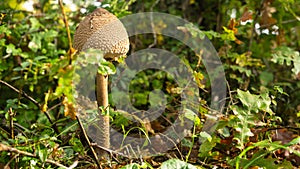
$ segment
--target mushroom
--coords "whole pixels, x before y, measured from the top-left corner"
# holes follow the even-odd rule
[[[85,17],[80,23],[76,29],[74,36],[74,47],[78,52],[85,51],[90,48],[102,50],[104,54],[104,58],[107,60],[118,60],[118,57],[125,56],[129,49],[129,41],[128,36],[126,30],[120,20],[114,15],[106,10],[102,8],[97,8],[97,9]],[[108,75],[104,75],[97,73],[96,82],[97,98],[97,102],[98,106],[103,106],[104,108],[108,108]],[[100,111],[99,116],[99,128],[103,130],[97,133],[97,142],[100,147],[109,148],[110,146],[109,119],[109,115],[103,115]],[[98,151],[98,155],[103,158],[107,158],[108,154],[105,150]]]
[[[87,50],[91,48],[103,50],[104,54],[104,58],[111,60],[117,60],[120,56],[124,56],[128,52],[129,48],[129,41],[127,32],[123,25],[116,16],[106,10],[102,8],[97,8],[97,9],[85,17],[80,23],[76,29],[74,36],[74,47],[78,52]]]

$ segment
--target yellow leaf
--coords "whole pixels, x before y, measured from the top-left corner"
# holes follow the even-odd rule
[[[64,106],[64,115],[67,116],[68,116],[73,119],[76,119],[76,113],[74,105],[72,102],[69,102],[67,97],[64,97],[64,99],[62,103]]]
[[[47,108],[47,104],[42,104],[41,108],[42,110],[42,112],[46,112],[48,107]]]
[[[162,45],[164,40],[164,37],[160,34],[158,34],[157,37],[157,43],[160,45]]]
[[[43,112],[46,112],[48,108],[48,106],[47,106],[51,91],[49,89],[48,92],[45,94],[44,103],[41,108]]]
[[[193,72],[195,80],[199,88],[205,88],[205,85],[201,82],[203,82],[204,76],[201,72],[198,72],[194,71],[194,74]]]

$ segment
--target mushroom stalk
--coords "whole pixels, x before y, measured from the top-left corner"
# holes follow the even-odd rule
[[[96,80],[97,90],[97,100],[98,106],[103,106],[105,112],[101,112],[103,111],[99,110],[99,118],[98,125],[100,129],[98,134],[97,132],[97,142],[102,146],[106,148],[109,148],[110,146],[110,133],[109,128],[110,124],[109,119],[109,111],[106,110],[109,109],[108,102],[108,75],[102,75],[98,73],[97,74]],[[100,153],[98,155],[101,157],[105,157],[107,154],[108,153],[104,151],[106,150],[100,150],[96,153]]]

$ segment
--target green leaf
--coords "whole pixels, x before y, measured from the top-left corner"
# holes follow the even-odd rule
[[[163,106],[165,106],[167,103],[166,98],[163,92],[164,91],[158,90],[160,89],[156,89],[150,92],[148,98],[149,96],[149,102],[151,107],[155,107],[157,108]]]
[[[241,73],[246,73],[244,74],[248,77],[250,77],[252,73],[251,70],[247,69],[247,68],[236,65],[231,65],[230,68],[231,69],[235,71],[237,71]]]
[[[38,146],[38,156],[41,161],[44,162],[46,161],[48,155],[47,152],[47,148],[43,146]]]
[[[283,95],[290,96],[285,92],[284,92],[283,88],[279,86],[274,86],[274,90],[280,93],[281,94],[285,94]]]
[[[212,150],[216,145],[217,139],[214,137],[211,141],[210,143],[208,140],[205,140],[201,145],[199,149],[199,153],[198,156],[201,157],[207,157],[211,156],[211,153],[210,153]]]
[[[31,26],[30,31],[35,31],[39,29],[42,25],[43,24],[39,24],[41,23],[34,17],[32,17],[29,19],[31,23]]]
[[[136,163],[129,164],[125,166],[124,166],[120,169],[141,169],[152,168],[152,167],[149,163],[145,162],[144,162],[140,165]]]
[[[293,65],[292,71],[296,76],[299,72],[300,74],[300,57],[299,52],[294,50],[291,48],[285,46],[281,46],[281,47],[276,48],[275,52],[272,55],[272,57],[271,61],[275,63],[277,63],[281,65],[285,64],[288,66],[290,66],[292,63]]]
[[[266,158],[264,157],[270,153],[270,152],[262,150],[261,150],[257,152],[256,152],[251,159],[241,159],[240,162],[240,167],[243,167],[241,168],[246,169],[250,167],[256,167],[254,166],[262,167],[268,169],[282,169],[280,168],[288,169],[292,169],[293,167],[291,163],[285,160],[281,163],[276,163],[278,160],[275,158],[270,157]]]
[[[17,55],[18,55],[23,51],[19,48],[17,48],[17,50],[14,44],[10,44],[6,46],[6,52],[10,54]]]
[[[263,72],[261,72],[259,76],[260,80],[262,85],[266,86],[272,82],[274,78],[273,74],[269,72],[265,71]]]
[[[285,146],[291,146],[297,144],[299,144],[300,142],[300,136],[298,136],[298,137],[289,142],[290,143],[285,144]]]
[[[33,52],[37,52],[38,49],[41,49],[42,44],[41,40],[41,36],[37,34],[35,34],[34,33],[33,38],[29,43],[28,46]]]
[[[245,106],[250,110],[254,108],[258,108],[255,106],[259,98],[259,96],[257,95],[252,94],[248,91],[245,92],[239,89],[237,89],[237,96],[244,106]]]
[[[0,28],[0,34],[5,33],[6,35],[10,35],[11,33],[11,32],[7,26],[5,25],[1,25]]]
[[[50,31],[46,31],[43,37],[44,40],[48,42],[50,42],[54,39],[53,38],[57,37],[58,33],[57,31],[53,30],[48,30]]]
[[[293,62],[294,68],[293,67],[292,72],[296,75],[298,75],[300,72],[300,57],[299,52],[296,52],[294,56]]]
[[[212,139],[211,135],[204,131],[205,132],[200,132],[200,135],[201,137],[207,139],[210,143],[212,140]]]
[[[268,92],[263,93],[259,95],[252,94],[248,91],[245,92],[239,89],[237,89],[237,96],[238,98],[247,109],[247,110],[257,112],[260,110],[266,112],[270,113],[268,114],[273,114],[273,112],[270,107],[272,102],[271,98],[269,96]]]
[[[197,115],[197,114],[192,111],[193,110],[188,109],[184,109],[184,117],[194,122],[195,125],[198,126],[201,124],[200,119]]]
[[[221,39],[224,40],[235,41],[236,39],[235,34],[234,36],[234,31],[226,28],[227,27],[223,27],[225,33],[221,34]]]
[[[112,65],[114,64],[110,62],[103,59],[102,62],[101,60],[98,68],[98,73],[102,74],[103,75],[107,75],[114,74],[116,73],[116,69],[114,65]]]
[[[185,162],[178,159],[171,159],[169,160],[168,160],[162,163],[161,168],[162,169],[197,169],[197,167]]]

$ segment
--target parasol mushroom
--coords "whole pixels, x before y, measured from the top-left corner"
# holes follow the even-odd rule
[[[106,10],[102,8],[98,8],[85,17],[80,23],[76,29],[74,36],[74,47],[78,52],[85,51],[91,48],[100,50],[104,52],[104,58],[111,61],[116,60],[121,56],[125,56],[129,49],[129,41],[128,36],[126,30],[120,20],[114,15]],[[96,81],[97,91],[97,102],[98,106],[108,107],[108,75],[104,75],[97,73]],[[97,142],[101,147],[110,148],[109,119],[109,115],[103,115],[100,111],[99,116],[100,121],[99,124],[99,128],[103,130],[96,134],[98,135]],[[98,152],[100,157],[104,157],[107,156],[107,151],[102,150]]]

